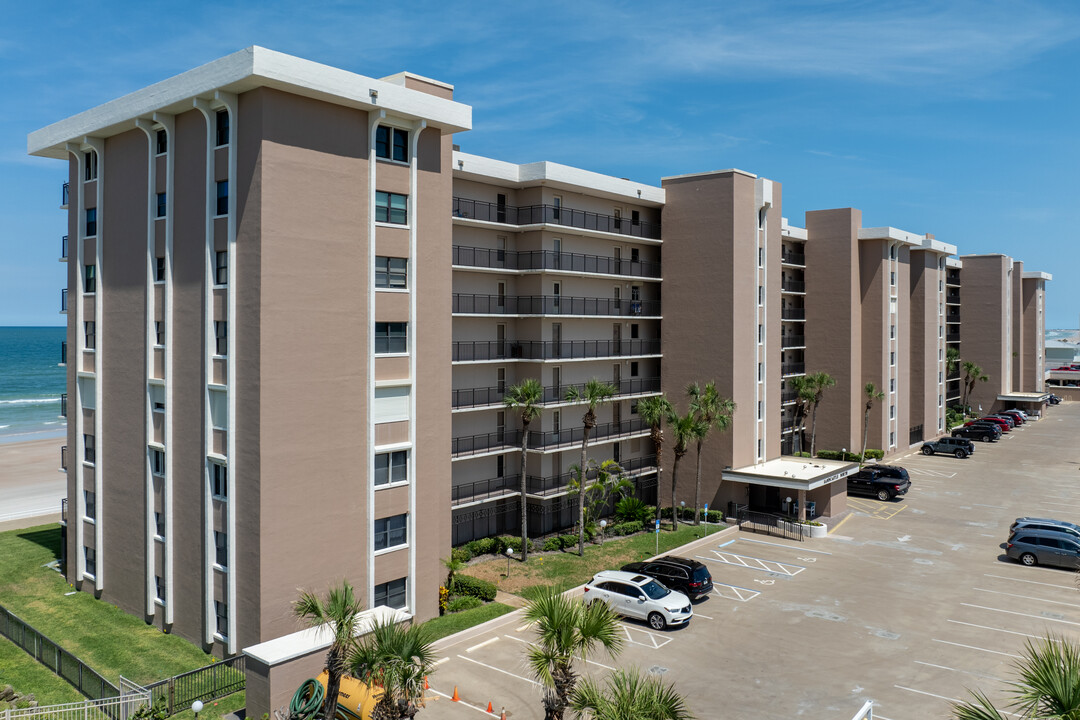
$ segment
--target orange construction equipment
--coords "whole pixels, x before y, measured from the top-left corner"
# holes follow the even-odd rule
[[[455,684],[453,694],[451,700],[455,702],[459,702],[460,700],[457,687]]]
[[[494,714],[492,702],[490,700],[488,704],[487,710],[486,712],[490,714]]]
[[[430,689],[430,687],[427,676],[424,676],[424,689],[426,690]]]

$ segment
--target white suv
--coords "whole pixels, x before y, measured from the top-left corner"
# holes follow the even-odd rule
[[[587,604],[597,600],[605,602],[615,611],[627,617],[645,620],[654,630],[662,630],[669,625],[682,625],[688,623],[693,614],[690,600],[683,594],[669,589],[655,579],[640,574],[618,571],[602,571],[594,576],[584,587],[584,600]]]

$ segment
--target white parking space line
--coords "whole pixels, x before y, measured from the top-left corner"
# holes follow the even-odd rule
[[[1005,507],[1001,506],[992,505],[976,503],[972,503],[973,506],[990,508],[997,509],[1006,509]]]
[[[786,575],[786,576],[793,577],[807,568],[789,563],[785,563],[732,553],[712,550],[714,557],[696,555],[697,558],[763,572]]]
[[[1080,627],[1080,623],[1066,620],[1048,617],[1042,615],[1038,615],[994,608],[967,603],[960,603],[960,605],[979,609],[1015,615],[1031,618],[1047,622],[1056,622]]]
[[[477,644],[473,646],[466,649],[464,652],[471,653],[475,650],[479,649],[498,641],[500,637],[496,636]]]
[[[1005,681],[990,675],[941,665],[916,660],[912,662],[918,664],[939,669],[968,674],[973,676],[1000,682],[1005,682]]]
[[[972,588],[976,591],[978,591],[1007,596],[1016,598],[1067,606],[1067,607],[1080,608],[1078,604],[1033,597],[980,588]]]
[[[735,600],[742,602],[747,602],[762,594],[758,591],[722,583],[714,581],[713,593],[724,599]],[[735,597],[729,597],[720,592],[717,586],[721,586],[730,590]]]
[[[621,623],[628,643],[639,645],[653,649],[659,649],[672,641],[671,637],[660,637],[649,631],[647,631]],[[641,638],[642,635],[645,639],[635,639],[635,637]],[[643,640],[648,638],[649,642]]]
[[[1024,583],[1040,585],[1074,591],[1078,588],[1067,585],[1061,585],[1010,577],[991,574],[983,574],[987,577]]]
[[[461,659],[500,673],[516,678],[536,686],[542,687],[541,683],[535,681],[529,678],[512,673],[507,671],[459,654],[457,657]]]
[[[490,718],[492,714],[487,713],[486,709],[475,706],[459,699],[456,703],[477,711]],[[439,696],[448,700],[451,700],[451,696],[429,687],[429,691]]]
[[[963,644],[950,641],[933,638],[932,641],[935,642],[979,651],[993,654],[1006,656],[1014,658],[1021,659],[1022,656],[1010,653],[1004,652],[973,646]]]
[[[1058,643],[1063,642],[1058,639],[1052,639],[1044,636],[1034,635],[1017,631],[1008,630],[1003,628],[993,627],[981,625],[950,619],[946,622],[973,627],[985,630],[990,630],[1015,635],[1022,636],[1034,639],[1047,640]]]
[[[448,661],[450,659],[448,656],[439,659],[434,662],[434,665],[439,665]]]
[[[710,620],[714,620],[714,618],[697,612],[695,612],[693,617],[700,617],[704,619]]]
[[[894,685],[895,688],[948,701],[952,703],[957,703],[964,702],[958,699],[940,695],[916,689],[898,685]],[[1014,717],[1024,717],[1018,714],[1006,711],[999,710],[1002,714]]]
[[[738,538],[738,542],[746,542],[786,548],[799,552],[806,552],[827,555],[832,555],[832,553],[824,551],[812,549],[800,546],[793,546],[786,544],[764,541],[747,538]]]
[[[1043,502],[1036,503],[1041,506],[1052,506],[1073,508],[1077,505],[1074,503],[1069,503],[1049,502]]]

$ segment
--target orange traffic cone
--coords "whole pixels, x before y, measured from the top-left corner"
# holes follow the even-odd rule
[[[424,689],[426,690],[430,689],[430,687],[427,676],[424,676]]]
[[[506,715],[505,707],[503,707],[501,713],[500,720],[507,720]]]
[[[490,714],[494,714],[492,702],[490,700],[486,712]]]
[[[460,700],[457,687],[455,684],[453,694],[451,700],[455,702],[459,702]]]

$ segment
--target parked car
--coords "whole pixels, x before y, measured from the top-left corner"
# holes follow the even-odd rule
[[[990,423],[998,425],[1001,429],[1003,433],[1011,430],[1012,426],[1008,421],[1002,418],[998,418],[993,416],[988,416],[967,422],[967,426],[974,423]]]
[[[665,556],[652,561],[633,563],[622,566],[621,571],[645,575],[660,581],[664,585],[671,589],[682,593],[695,600],[708,596],[712,592],[713,584],[710,570],[701,561],[673,556]]]
[[[909,480],[910,478],[908,471],[901,466],[877,464],[872,466],[875,469],[881,472],[882,476],[888,478],[904,480]]]
[[[932,455],[936,453],[949,454],[961,459],[965,458],[969,455],[974,453],[975,447],[973,443],[967,438],[955,437],[944,437],[932,440],[924,443],[921,450],[924,455]]]
[[[1017,412],[1022,416],[1025,421],[1029,419],[1032,416],[1028,412],[1020,408],[1013,408],[1008,410],[1008,412]]]
[[[655,579],[641,574],[618,571],[600,571],[584,586],[584,601],[588,604],[598,601],[605,602],[616,612],[627,617],[646,621],[655,630],[662,630],[671,625],[683,625],[689,622],[693,614],[690,600],[683,594],[669,589]]]
[[[992,418],[996,418],[1001,419],[1007,422],[1011,428],[1015,427],[1019,424],[1016,418],[1010,415],[998,413],[994,413],[985,417]]]
[[[1053,531],[1060,532],[1073,537],[1080,543],[1080,525],[1069,522],[1043,518],[1022,517],[1016,519],[1010,527],[1010,535],[1016,532],[1021,528],[1025,529]]]
[[[985,420],[974,420],[966,423],[963,427],[988,427],[995,431],[999,438],[1003,432],[1008,432],[1008,428],[1006,424]]]
[[[892,500],[899,495],[906,494],[912,484],[907,477],[901,478],[887,477],[877,465],[873,467],[864,467],[857,472],[847,477],[847,489],[849,494],[873,496],[882,501]]]
[[[951,437],[958,437],[985,442],[995,442],[1000,436],[1000,430],[995,426],[987,424],[974,424],[954,428],[951,432]]]
[[[1019,411],[1015,410],[1004,410],[998,413],[1000,415],[1014,418],[1017,425],[1021,425],[1025,423],[1027,419],[1025,415]]]
[[[1029,529],[1021,527],[1006,542],[1006,555],[1028,566],[1042,564],[1062,567],[1076,570],[1080,565],[1080,542],[1059,532]]]
[[[1058,405],[1062,401],[1061,397],[1054,394],[1050,394],[1048,398],[1049,404],[1054,405]]]

